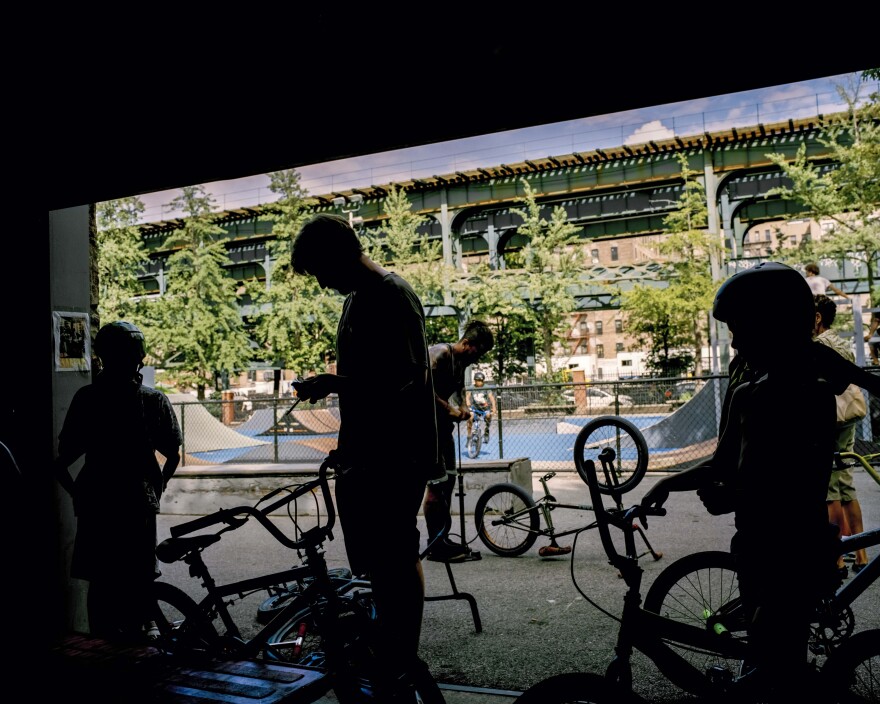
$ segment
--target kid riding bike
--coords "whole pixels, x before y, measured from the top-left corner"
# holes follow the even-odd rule
[[[471,412],[471,416],[467,423],[467,454],[472,459],[478,457],[482,445],[489,443],[491,418],[497,413],[497,404],[494,392],[484,387],[485,381],[485,375],[480,371],[474,373],[473,380],[474,388],[467,392],[467,403]]]

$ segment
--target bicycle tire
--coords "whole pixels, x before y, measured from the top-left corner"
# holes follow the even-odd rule
[[[586,464],[588,460],[593,460],[595,467],[595,474],[599,490],[602,494],[625,493],[638,485],[647,471],[649,455],[646,441],[640,430],[631,422],[618,416],[601,416],[587,422],[576,437],[574,448],[574,459],[576,470],[583,481],[589,485],[590,481]],[[614,452],[611,464],[611,473],[606,477],[599,456],[605,449],[610,449]]]
[[[514,704],[625,704],[629,701],[636,701],[635,697],[616,688],[601,676],[594,673],[567,673],[552,676],[537,683],[528,689],[516,699]]]
[[[482,436],[479,430],[479,427],[475,425],[468,439],[466,450],[467,454],[470,459],[474,459],[478,457],[480,453],[482,444]]]
[[[535,501],[522,487],[511,483],[500,483],[488,487],[478,498],[474,512],[477,533],[484,545],[495,554],[505,557],[513,557],[521,555],[529,550],[537,540],[540,523],[540,519]],[[499,517],[509,516],[524,509],[528,509],[528,513],[513,521],[498,525],[492,525],[492,521]]]
[[[326,601],[320,601],[297,612],[267,639],[266,656],[270,659],[316,666],[324,666],[326,646],[324,636],[319,629],[315,616],[315,609],[326,608]],[[375,618],[375,610],[371,598],[360,595],[355,597],[343,595],[339,597],[338,632],[342,640],[341,650],[347,660],[347,665],[357,672],[368,673],[373,657],[365,636]],[[302,641],[299,647],[292,645],[301,636]]]
[[[644,600],[644,609],[674,620],[709,629],[714,627],[714,622],[719,620],[727,636],[744,640],[746,636],[746,625],[744,615],[739,608],[739,591],[733,554],[722,551],[704,551],[685,556],[669,564],[654,580]],[[733,678],[741,672],[742,661],[726,658],[718,654],[677,645],[669,640],[668,645],[702,672],[713,666],[725,669]],[[698,690],[691,694],[701,694]]]
[[[256,617],[257,622],[265,625],[281,611],[285,608],[289,601],[301,593],[305,585],[309,583],[312,579],[307,579],[288,584],[286,589],[265,599],[258,607]],[[352,579],[351,570],[346,567],[328,569],[328,574],[333,582]]]
[[[160,648],[169,652],[181,652],[212,651],[218,648],[220,638],[216,628],[193,599],[180,589],[170,584],[158,581],[153,583],[153,610],[152,617],[160,631],[160,637],[156,644]]]
[[[880,702],[880,629],[869,629],[855,634],[839,646],[828,659],[822,669],[822,678],[828,691],[828,701],[838,704],[860,704],[868,702]]]

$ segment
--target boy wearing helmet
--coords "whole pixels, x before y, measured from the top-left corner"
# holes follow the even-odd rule
[[[474,389],[467,392],[467,404],[469,408],[476,408],[485,412],[485,421],[484,442],[488,441],[489,436],[491,419],[497,412],[497,404],[494,392],[484,387],[485,381],[485,376],[482,372],[478,371],[473,374],[473,383]],[[469,438],[472,430],[472,416],[468,418],[467,434]]]
[[[94,382],[79,389],[73,398],[60,433],[54,471],[60,485],[72,496],[77,525],[70,576],[89,581],[87,602],[90,633],[101,637],[126,640],[158,637],[159,633],[151,619],[151,584],[158,575],[155,556],[156,540],[156,517],[162,492],[179,464],[180,429],[170,402],[162,392],[140,385],[145,350],[143,333],[131,323],[120,321],[104,325],[96,335],[94,346],[102,367]],[[68,469],[82,455],[85,461],[75,480]],[[166,459],[163,465],[158,464],[157,451]]]
[[[782,264],[767,262],[728,278],[717,292],[712,316],[728,325],[737,356],[731,365],[731,381],[726,399],[718,448],[709,462],[658,482],[644,498],[643,505],[662,505],[670,491],[696,489],[707,510],[714,515],[735,512],[736,533],[730,547],[736,558],[741,597],[751,616],[748,628],[753,687],[773,701],[787,700],[799,684],[809,693],[807,655],[810,616],[820,596],[832,585],[836,575],[833,553],[835,541],[824,504],[832,465],[836,427],[835,395],[840,383],[824,380],[841,376],[824,372],[838,369],[812,340],[815,311],[812,292],[800,273]],[[786,543],[787,561],[780,571],[778,553],[766,544],[776,526],[766,520],[768,507],[774,506],[780,523],[794,527],[792,539]]]

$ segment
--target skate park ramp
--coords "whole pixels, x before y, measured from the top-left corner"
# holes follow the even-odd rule
[[[268,441],[253,437],[249,437],[225,425],[208,411],[202,404],[195,402],[192,396],[185,394],[168,394],[179,423],[185,429],[186,441],[185,450],[187,454],[218,450],[237,449],[269,444]]]
[[[693,397],[673,412],[650,425],[640,428],[649,448],[649,469],[661,470],[668,469],[685,469],[710,457],[717,446],[719,420],[722,401],[728,382],[727,378],[716,379],[708,379]],[[576,423],[564,421],[556,424],[556,434],[578,433],[583,426]]]
[[[276,410],[272,408],[256,409],[249,419],[236,428],[237,432],[251,437],[274,434],[277,425],[279,431],[285,434],[299,434],[318,435],[338,432],[340,423],[337,408],[321,409],[296,409],[289,413],[286,408]],[[276,422],[276,411],[279,417]]]

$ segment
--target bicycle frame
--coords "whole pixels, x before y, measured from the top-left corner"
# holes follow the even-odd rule
[[[298,613],[320,599],[326,600],[332,607],[339,607],[334,600],[360,587],[369,588],[369,582],[352,577],[345,585],[335,585],[327,572],[327,567],[321,547],[325,539],[332,539],[332,529],[335,523],[335,513],[326,477],[327,467],[325,462],[319,471],[318,479],[303,484],[291,493],[263,509],[246,506],[220,510],[212,514],[170,528],[172,538],[161,543],[156,553],[166,562],[182,560],[190,566],[190,575],[200,580],[208,594],[197,605],[203,614],[217,613],[226,629],[226,636],[237,641],[237,647],[242,657],[255,657],[262,651],[272,652],[273,644],[268,643],[269,638]],[[217,585],[201,557],[202,550],[221,539],[222,533],[239,528],[252,516],[284,546],[306,552],[305,564],[291,569],[221,585]],[[231,617],[226,599],[233,596],[243,597],[258,591],[268,590],[281,584],[311,578],[311,582],[282,608],[248,641],[243,640],[238,626]],[[317,488],[321,488],[327,508],[327,523],[304,532],[300,540],[292,540],[270,521],[267,515]],[[182,536],[219,523],[225,523],[229,526],[214,534],[184,538]],[[319,624],[319,628],[332,629],[332,624]],[[323,617],[317,610],[315,614],[317,620]]]
[[[592,479],[588,483],[596,517],[596,524],[602,544],[611,564],[618,569],[627,586],[615,654],[606,671],[606,678],[632,692],[632,670],[630,656],[635,649],[649,657],[670,681],[687,691],[706,696],[717,694],[717,686],[707,673],[700,671],[672,648],[666,641],[719,655],[728,659],[744,660],[746,656],[745,642],[711,630],[683,623],[641,609],[641,583],[643,571],[635,557],[636,520],[640,520],[647,528],[646,515],[664,516],[666,509],[648,508],[637,505],[629,509],[611,512],[604,508],[595,473],[595,464],[587,459],[587,474]],[[609,529],[612,524],[624,534],[625,556],[618,553]],[[602,453],[614,453],[609,448]]]
[[[587,504],[570,504],[557,501],[550,492],[547,484],[549,480],[556,476],[556,472],[549,472],[539,479],[544,493],[542,497],[535,499],[535,506],[522,509],[491,521],[492,525],[503,525],[540,536],[548,536],[555,539],[567,536],[597,527],[597,521],[560,532],[555,531],[551,513],[557,509],[567,509],[594,512],[594,506]],[[546,527],[533,530],[528,522],[519,520],[536,509],[539,509],[544,520]],[[656,560],[662,556],[653,549],[639,526],[634,525],[633,529],[638,532],[648,548],[645,552],[631,555],[636,559],[651,554]],[[622,505],[617,501],[617,510],[622,510]]]
[[[610,512],[604,508],[595,477],[595,464],[587,459],[590,493],[594,503],[598,529],[603,546],[611,564],[617,567],[627,586],[615,655],[606,672],[606,677],[631,692],[632,676],[630,657],[634,649],[646,655],[672,683],[699,696],[717,696],[719,680],[726,676],[720,672],[700,672],[671,647],[669,643],[701,650],[728,659],[745,660],[746,644],[723,630],[718,634],[712,627],[709,619],[705,628],[679,622],[645,610],[641,606],[642,597],[640,592],[643,570],[631,556],[634,551],[635,520],[641,520],[647,528],[646,515],[665,515],[665,510],[637,505],[625,511]],[[880,556],[875,556],[864,569],[838,590],[833,599],[834,609],[841,609],[849,605],[870,586],[880,573]],[[841,539],[841,553],[880,543],[880,528]],[[623,532],[626,555],[619,555],[610,533],[610,524]],[[721,684],[733,684],[733,678]]]

